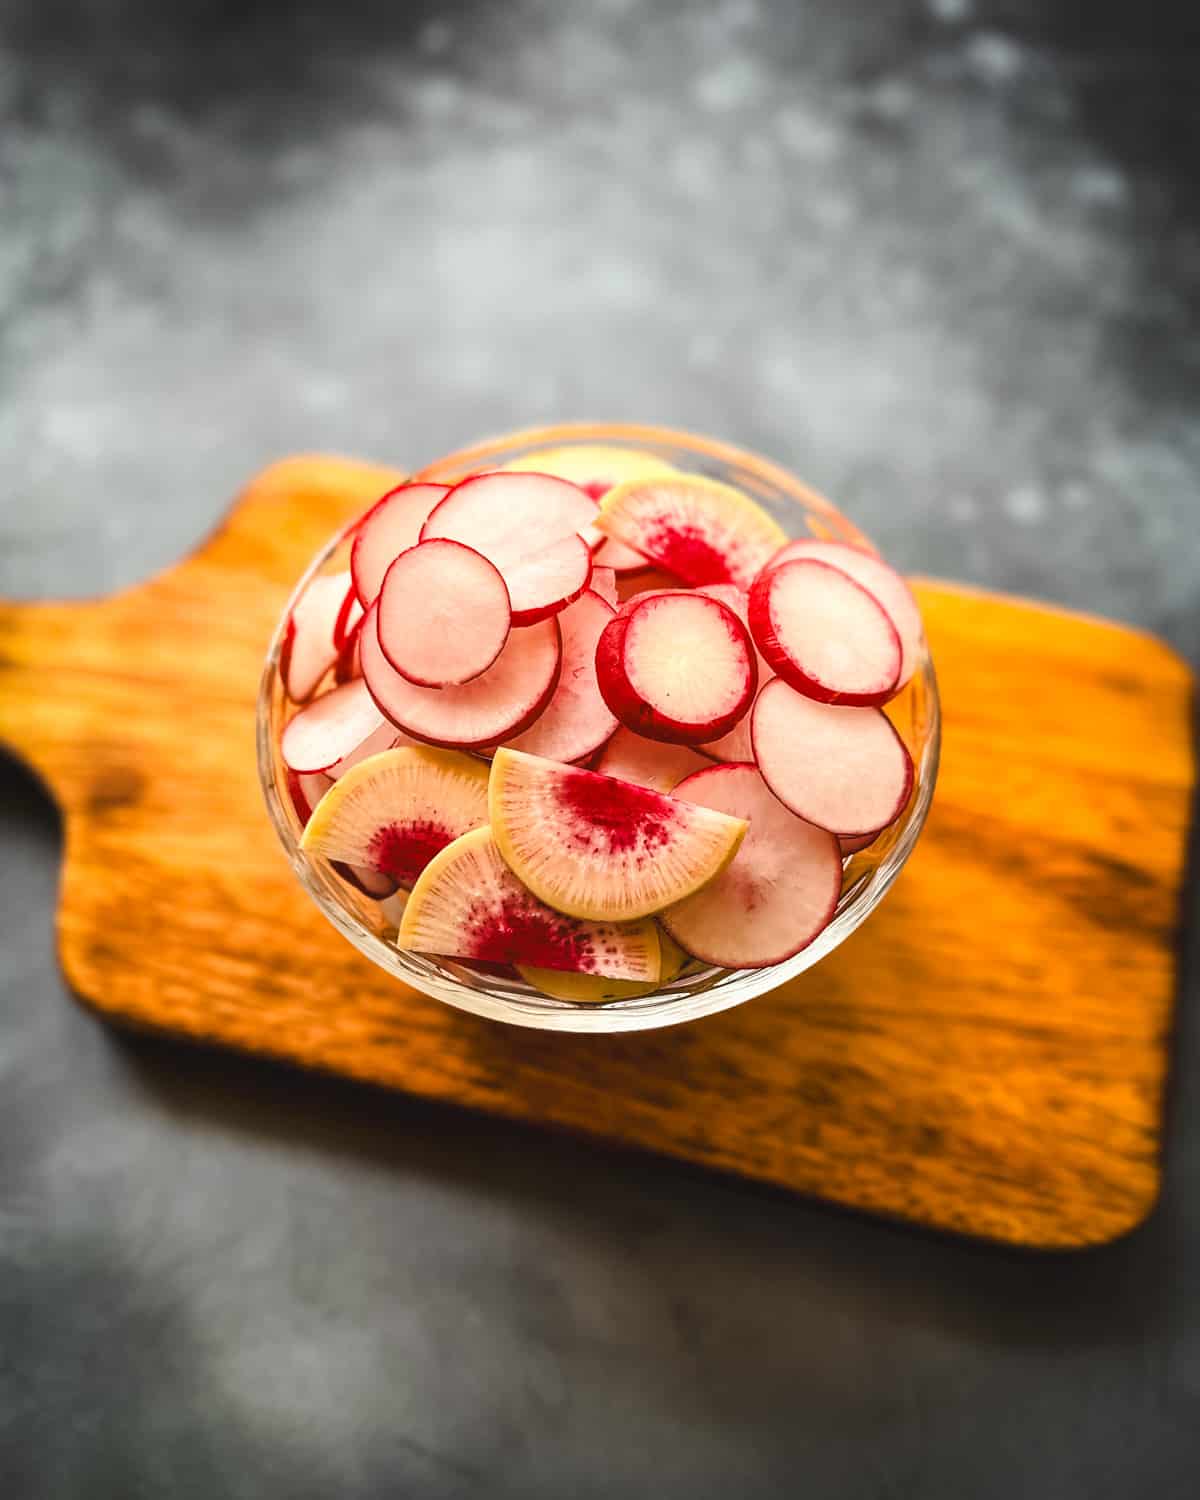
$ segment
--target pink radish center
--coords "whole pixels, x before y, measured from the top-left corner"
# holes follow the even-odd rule
[[[557,783],[557,799],[568,818],[566,834],[577,847],[592,848],[597,846],[606,853],[625,853],[640,847],[643,851],[652,851],[669,842],[678,820],[677,812],[667,800],[652,791],[600,775],[579,772],[562,776]]]
[[[456,837],[456,833],[444,825],[427,820],[390,823],[378,829],[368,845],[366,861],[372,867],[389,876],[403,886],[410,887],[436,854]]]
[[[466,956],[496,962],[518,962],[557,970],[593,972],[597,969],[596,931],[557,914],[526,897],[513,894],[504,897],[498,906],[493,902],[478,898],[468,909],[463,920]],[[601,944],[604,952],[617,953],[616,943]]]
[[[649,555],[666,561],[674,573],[693,584],[726,583],[735,581],[726,556],[709,541],[699,527],[689,523],[673,524],[663,520],[645,534],[642,545]]]

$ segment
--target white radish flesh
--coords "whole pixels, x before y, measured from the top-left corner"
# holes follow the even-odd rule
[[[513,631],[500,655],[486,672],[463,686],[435,689],[416,686],[394,670],[383,654],[376,629],[376,608],[374,604],[365,618],[361,638],[363,680],[383,715],[415,739],[452,748],[484,749],[526,730],[543,710],[556,688],[561,663],[560,630],[553,617],[526,629]]]
[[[512,618],[507,585],[495,566],[474,549],[455,541],[435,540],[422,543],[401,554],[390,566],[381,587],[377,605],[378,642],[389,663],[408,680],[422,687],[440,688],[460,685],[480,676],[495,661],[508,639]]]
[[[914,777],[911,757],[889,720],[881,710],[820,703],[797,693],[778,677],[763,688],[752,711],[752,735],[756,762],[768,786],[778,799],[799,817],[844,837],[876,833],[899,816],[909,798]]]
[[[379,713],[362,681],[357,679],[332,689],[299,710],[286,726],[281,737],[280,748],[284,763],[294,771],[302,773],[325,772],[349,755],[379,726]]]
[[[773,796],[756,768],[750,765],[720,765],[698,772],[675,789],[673,797],[747,820],[750,829],[733,861],[709,885],[661,914],[660,920],[681,946],[706,963],[729,968],[762,967],[784,961],[807,947],[832,919],[840,892],[842,877],[841,854],[835,836],[795,816]]]
[[[330,668],[334,666],[340,648],[334,634],[346,599],[350,576],[344,572],[313,578],[295,605],[286,626],[280,653],[279,672],[284,691],[293,702],[303,703],[311,697]]]
[[[756,581],[749,595],[749,619],[754,641],[766,662],[789,685],[813,699],[855,706],[878,706],[896,692],[902,658],[899,637],[892,621],[876,598],[842,571],[816,559],[798,558],[764,571]]]

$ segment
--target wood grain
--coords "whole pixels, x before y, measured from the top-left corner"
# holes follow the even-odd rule
[[[58,928],[62,967],[78,994],[112,1019],[216,1042],[708,1165],[861,1209],[1028,1246],[1065,1247],[1105,1242],[1143,1219],[1158,1192],[1163,1094],[1176,978],[1176,931],[1193,776],[1190,672],[1164,645],[1129,628],[935,583],[919,586],[946,711],[943,770],[921,846],[879,912],[818,968],[766,998],[684,1027],[601,1039],[510,1029],[460,1013],[397,985],[357,954],[322,918],[298,886],[267,822],[254,769],[253,706],[261,662],[278,612],[300,570],[331,530],[397,479],[391,471],[334,458],[295,458],[264,472],[198,554],[152,582],[96,603],[0,604],[0,736],[35,768],[65,812],[65,854]]]

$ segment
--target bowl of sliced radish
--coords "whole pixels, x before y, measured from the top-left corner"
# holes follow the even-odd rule
[[[398,980],[452,1005],[493,1019],[537,1028],[600,1033],[648,1029],[701,1017],[757,997],[816,964],[864,921],[895,881],[921,833],[936,783],[941,720],[934,672],[914,594],[847,517],[780,467],[726,444],[651,427],[580,425],[518,433],[442,459],[377,501],[330,541],[299,581],[270,643],[258,703],[258,762],[269,814],[295,871],[326,917],[360,950]]]

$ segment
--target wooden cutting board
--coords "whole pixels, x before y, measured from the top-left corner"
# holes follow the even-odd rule
[[[268,824],[255,771],[253,711],[260,666],[277,616],[300,570],[332,530],[399,478],[393,471],[338,459],[301,457],[270,468],[250,486],[218,532],[192,558],[153,581],[99,602],[0,604],[0,736],[36,769],[65,813],[65,853],[58,930],[62,967],[77,994],[111,1019],[260,1053],[504,1115],[570,1129],[917,1223],[1035,1247],[1083,1247],[1119,1236],[1147,1215],[1158,1189],[1181,892],[1194,770],[1190,671],[1164,644],[1130,629],[1037,605],[932,583],[919,586],[946,714],[942,775],[920,847],[880,910],[828,960],[770,996],[687,1026],[606,1038],[506,1028],[448,1008],[387,979],[333,930],[299,887]]]

